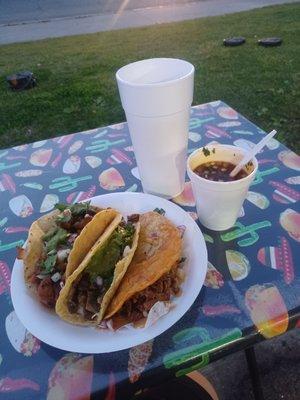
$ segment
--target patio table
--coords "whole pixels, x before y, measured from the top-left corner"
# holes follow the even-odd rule
[[[300,157],[273,139],[258,156],[259,169],[235,226],[226,232],[213,232],[201,227],[208,249],[209,265],[205,283],[197,299],[189,311],[172,327],[155,339],[127,350],[111,353],[94,355],[67,353],[42,343],[25,329],[14,312],[10,296],[10,277],[16,254],[15,246],[22,246],[25,242],[30,224],[41,215],[53,209],[55,202],[75,203],[100,194],[124,191],[142,191],[134,155],[126,122],[109,126],[0,150],[0,288],[1,300],[0,395],[8,399],[89,399],[125,399],[141,389],[173,377],[184,375],[238,350],[250,348],[256,343],[281,334],[300,325],[300,215],[299,211]],[[189,153],[206,143],[215,142],[234,144],[248,149],[266,133],[220,100],[192,108],[190,123]],[[187,180],[183,193],[172,200],[196,218],[195,205],[190,184]],[[247,357],[250,365],[255,364],[254,353],[248,350]],[[260,388],[256,388],[256,397],[260,397]],[[256,370],[252,369],[252,377],[256,379]]]

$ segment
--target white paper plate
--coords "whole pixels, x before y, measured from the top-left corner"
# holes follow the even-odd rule
[[[91,199],[92,204],[100,206],[117,208],[124,215],[151,211],[157,207],[166,210],[166,216],[176,225],[185,225],[184,244],[183,256],[187,257],[185,263],[186,279],[182,286],[182,295],[174,300],[175,307],[170,310],[168,314],[162,317],[153,325],[145,329],[121,329],[115,332],[100,330],[93,328],[77,326],[66,323],[56,315],[39,304],[26,288],[23,276],[23,264],[21,260],[16,260],[13,268],[11,282],[11,294],[14,308],[20,320],[31,333],[44,342],[57,348],[69,351],[83,353],[103,353],[126,349],[152,339],[167,330],[187,312],[197,297],[203,285],[207,268],[207,250],[203,236],[198,226],[190,216],[183,209],[171,202],[155,196],[142,193],[129,193],[125,192],[98,196]]]

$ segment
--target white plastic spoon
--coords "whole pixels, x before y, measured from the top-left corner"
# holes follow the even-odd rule
[[[241,169],[256,155],[277,132],[276,130],[273,130],[268,134],[250,150],[242,159],[230,173],[230,177],[233,177],[240,172]]]

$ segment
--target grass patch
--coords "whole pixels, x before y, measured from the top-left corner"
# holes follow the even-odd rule
[[[299,3],[266,8],[229,15],[155,26],[46,40],[20,44],[0,46],[0,148],[88,129],[121,121],[125,119],[117,92],[115,73],[120,66],[139,59],[161,56],[183,58],[193,63],[196,68],[194,104],[222,99],[265,130],[278,129],[280,141],[299,152],[299,104],[300,54],[299,48],[300,28],[300,7]],[[4,81],[5,76],[19,70],[32,70],[38,78],[38,86],[32,90],[16,93],[9,91]],[[256,45],[258,37],[281,36],[284,44],[277,48],[263,48]],[[246,36],[247,44],[236,48],[226,48],[222,46],[222,38],[233,36]]]

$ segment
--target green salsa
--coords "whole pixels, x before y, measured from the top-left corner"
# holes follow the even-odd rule
[[[87,273],[89,273],[91,280],[95,280],[98,275],[104,279],[113,277],[115,267],[118,261],[122,258],[125,247],[128,245],[131,247],[134,233],[135,230],[133,224],[128,224],[124,227],[118,226],[116,229],[104,245],[103,245],[95,252],[90,261],[86,270]]]

